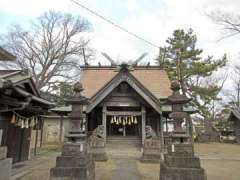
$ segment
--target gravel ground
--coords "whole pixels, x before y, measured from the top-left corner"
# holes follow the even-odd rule
[[[208,180],[240,180],[240,146],[238,145],[227,144],[213,143],[207,144],[196,144],[195,149],[196,153],[201,157],[201,165],[207,171]],[[122,180],[126,179],[137,180],[159,180],[159,172],[160,168],[158,164],[141,163],[134,157],[134,151],[131,151],[126,158],[126,153],[122,153],[125,157],[117,156],[118,157],[111,156],[107,162],[96,162],[96,180]],[[47,180],[49,175],[49,169],[55,165],[55,159],[56,153],[51,152],[43,155],[44,160],[40,161],[41,157],[37,160],[41,163],[35,163],[35,166],[30,166],[21,173],[25,175],[17,179],[22,180]],[[135,152],[135,154],[139,154],[139,152]]]

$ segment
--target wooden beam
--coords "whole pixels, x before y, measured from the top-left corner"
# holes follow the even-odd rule
[[[100,105],[104,106],[103,105],[111,107],[111,106],[122,107],[139,107],[140,105],[140,103],[134,102],[104,102],[99,105],[102,106]]]
[[[106,115],[114,115],[118,116],[116,115],[129,116],[141,116],[142,114],[142,112],[136,111],[106,111]]]

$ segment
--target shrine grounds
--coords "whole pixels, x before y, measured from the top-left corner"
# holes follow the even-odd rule
[[[129,147],[129,148],[108,149],[109,156],[109,160],[106,162],[96,162],[96,180],[159,180],[159,164],[142,163],[137,159],[140,157],[141,153],[139,149]],[[208,180],[240,180],[240,145],[230,144],[214,143],[202,144],[195,144],[195,152],[200,156],[201,160],[201,165],[207,171]],[[29,161],[22,163],[14,165],[13,172],[12,180],[18,179],[19,180],[47,180],[48,178],[50,168],[55,166],[56,157],[60,152],[55,149],[57,148],[50,147],[46,147],[39,151],[39,155],[35,158]]]

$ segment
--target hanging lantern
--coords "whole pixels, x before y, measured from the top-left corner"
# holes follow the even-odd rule
[[[131,125],[131,119],[128,118],[128,125]]]
[[[114,117],[112,116],[110,123],[113,124],[114,121]]]

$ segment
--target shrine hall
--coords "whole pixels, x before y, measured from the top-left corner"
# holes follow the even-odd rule
[[[125,64],[117,66],[85,66],[82,71],[80,80],[84,89],[82,95],[89,98],[90,102],[85,110],[87,114],[87,121],[86,130],[91,134],[99,125],[103,125],[103,134],[105,141],[111,137],[138,137],[143,144],[146,137],[146,126],[149,126],[155,132],[157,136],[161,136],[161,128],[163,131],[163,117],[166,112],[171,111],[167,105],[163,105],[168,96],[172,94],[170,87],[170,81],[165,70],[164,70],[158,66],[132,66]]]

